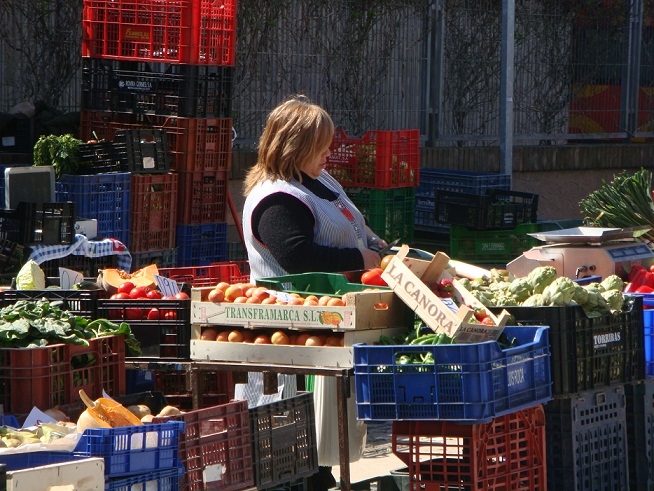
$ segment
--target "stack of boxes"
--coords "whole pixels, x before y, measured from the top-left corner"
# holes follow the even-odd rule
[[[170,172],[132,174],[130,179],[129,240],[127,244],[133,258],[133,269],[152,263],[165,267],[205,265],[226,259],[226,212],[228,173],[231,162],[232,122],[230,118],[234,83],[236,0],[162,2],[154,0],[124,2],[85,0],[83,18],[83,77],[80,131],[82,140],[95,138],[113,142],[120,130],[136,130],[147,139],[163,132],[170,161]]]
[[[413,217],[414,213],[415,189],[420,180],[420,141],[419,130],[409,130],[369,131],[360,138],[349,137],[342,131],[337,131],[330,149],[331,154],[327,160],[327,170],[345,189],[348,196],[367,219],[369,227],[388,242],[400,238],[402,243],[412,243],[414,234]]]

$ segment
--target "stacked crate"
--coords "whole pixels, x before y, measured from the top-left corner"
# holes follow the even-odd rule
[[[370,130],[359,138],[349,137],[344,131],[338,130],[330,147],[331,154],[328,158],[326,169],[345,189],[347,195],[367,219],[369,227],[388,242],[400,238],[403,243],[412,243],[414,234],[414,220],[415,189],[420,180],[420,146],[419,130]]]
[[[226,257],[226,211],[228,172],[231,161],[232,122],[230,118],[234,81],[236,0],[162,2],[155,0],[134,1],[85,0],[83,19],[83,75],[81,126],[81,138],[95,137],[111,141],[119,130],[164,130],[171,159],[171,174],[133,177],[134,184],[131,215],[134,220],[130,230],[138,236],[131,238],[130,248],[137,267],[154,262],[163,267],[208,264]]]

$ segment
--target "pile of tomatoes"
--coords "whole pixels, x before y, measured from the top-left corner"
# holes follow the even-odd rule
[[[156,306],[150,307],[144,308],[142,304],[135,302],[134,307],[127,306],[121,310],[117,309],[111,309],[108,313],[109,319],[136,320],[173,320],[177,319],[177,314],[176,310],[166,309],[164,303]],[[189,300],[189,296],[184,292],[181,291],[173,296],[164,296],[159,290],[145,286],[136,286],[132,281],[126,281],[117,288],[117,292],[110,296],[109,299],[118,301],[131,300]]]

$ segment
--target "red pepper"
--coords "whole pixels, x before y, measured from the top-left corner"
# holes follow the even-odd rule
[[[633,283],[629,282],[630,283],[626,283],[625,287],[623,288],[623,292],[626,293],[635,293],[635,292],[638,287],[639,286],[634,285]]]
[[[633,264],[630,271],[628,275],[628,280],[629,282],[633,282],[636,275],[640,273],[641,271],[645,272],[647,270],[640,264]]]
[[[636,288],[642,285],[644,280],[647,273],[647,272],[648,271],[643,268],[638,270],[630,281]]]
[[[641,285],[634,291],[637,293],[642,293],[646,294],[650,293],[654,293],[654,288],[645,285]]]
[[[651,288],[654,288],[654,273],[648,271],[645,273],[645,277],[641,285],[643,286],[647,286]]]

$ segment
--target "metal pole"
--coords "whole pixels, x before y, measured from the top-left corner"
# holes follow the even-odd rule
[[[500,172],[512,176],[513,146],[513,128],[514,116],[513,112],[514,62],[514,38],[515,16],[515,0],[502,0],[502,25],[501,58],[500,99],[500,126],[499,131],[500,135]]]
[[[638,98],[640,82],[640,67],[643,21],[643,0],[631,0],[626,7],[627,21],[627,28],[625,52],[626,64],[623,68],[623,77],[621,95],[620,130],[626,132],[628,137],[633,137],[638,129]]]

